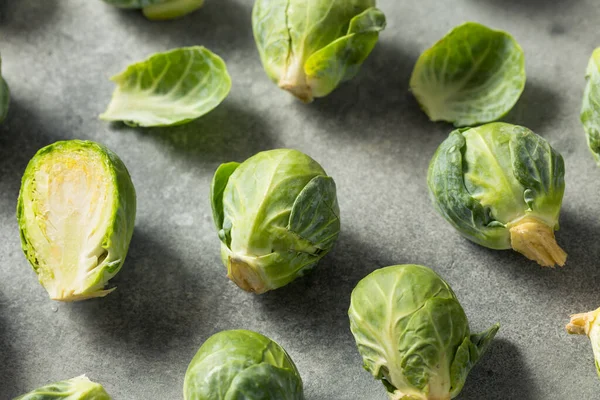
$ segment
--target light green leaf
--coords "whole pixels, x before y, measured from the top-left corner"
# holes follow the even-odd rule
[[[598,165],[600,165],[600,48],[596,48],[589,61],[586,73],[586,78],[587,82],[584,94],[581,115],[581,120],[583,124],[587,139],[588,145]]]
[[[168,126],[185,124],[210,112],[226,98],[231,88],[231,81],[224,62],[221,58],[202,46],[176,49],[165,53],[155,54],[145,61],[130,65],[125,71],[111,79],[118,85],[107,109],[99,118],[109,121],[123,121],[134,126]]]
[[[525,60],[523,51],[517,42],[506,32],[493,30],[477,23],[469,22],[455,28],[432,47],[424,52],[417,61],[410,80],[410,88],[424,111],[432,121],[448,121],[457,126],[471,126],[496,120],[504,116],[517,102],[525,86]]]
[[[102,0],[105,2],[120,8],[141,9],[147,18],[153,20],[163,20],[177,18],[184,16],[202,7],[204,3],[204,0]]]
[[[45,386],[39,388],[17,398],[14,400],[111,400],[110,396],[108,395],[100,384],[92,382],[85,376],[81,376],[68,380],[59,382]]]
[[[9,106],[10,100],[10,91],[8,86],[6,82],[3,78],[1,74],[1,67],[2,61],[0,56],[0,124],[4,121],[8,113]]]
[[[221,164],[216,171],[211,184],[211,189],[210,193],[212,210],[213,214],[213,219],[218,230],[222,230],[223,226],[224,215],[223,206],[223,193],[231,175],[239,167],[240,163],[234,162]]]

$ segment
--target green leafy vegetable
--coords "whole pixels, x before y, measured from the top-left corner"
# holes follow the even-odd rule
[[[587,138],[588,145],[597,163],[600,165],[600,48],[597,48],[593,53],[589,61],[586,74],[587,84],[585,90],[581,114],[581,118]]]
[[[499,328],[497,324],[481,334],[471,334],[467,318],[457,298],[447,283],[429,268],[417,265],[397,265],[377,270],[361,280],[352,292],[349,314],[351,329],[364,362],[364,368],[377,379],[382,381],[392,400],[448,400],[457,396],[460,392],[470,371],[484,354]]]
[[[72,140],[58,142],[43,148],[31,159],[24,173],[18,201],[17,214],[23,251],[52,300],[73,301],[105,296],[115,289],[104,290],[105,285],[120,269],[125,259],[133,232],[136,212],[136,194],[127,169],[115,153],[95,142]]]
[[[594,311],[580,314],[572,315],[570,323],[566,327],[567,333],[572,334],[587,335],[591,341],[593,351],[595,358],[596,371],[600,377],[600,318],[597,317],[600,315],[600,308]]]
[[[3,78],[1,74],[1,70],[2,60],[0,56],[0,123],[2,123],[6,117],[8,112],[10,100],[10,91],[8,86],[6,82]]]
[[[567,255],[556,243],[553,231],[558,229],[558,222],[565,186],[564,178],[565,170],[563,158],[542,138],[526,128],[503,123],[492,123],[480,127],[455,130],[440,146],[431,161],[428,176],[428,184],[435,206],[442,216],[469,240],[492,249],[513,249],[544,266],[564,265]]]
[[[107,3],[120,8],[131,9],[141,9],[147,18],[153,20],[164,20],[178,18],[186,15],[202,7],[204,3],[204,0],[102,0]]]
[[[99,118],[109,121],[122,121],[133,126],[168,126],[185,124],[206,114],[218,106],[227,96],[231,87],[231,80],[224,61],[206,48],[197,46],[177,49],[164,53],[155,54],[145,61],[130,65],[126,70],[111,79],[118,85],[107,110]]]
[[[311,102],[314,97],[324,97],[333,91],[341,82],[352,79],[356,74],[377,43],[380,31],[384,30],[386,22],[384,14],[375,7],[376,0],[256,0],[253,12],[253,23],[254,35],[263,65],[269,77],[282,88],[289,91],[304,102]]]
[[[86,376],[81,376],[72,379],[59,382],[41,387],[17,398],[14,400],[102,400],[112,400],[101,385],[90,381]]]
[[[284,286],[309,270],[333,247],[340,231],[339,209],[337,201],[335,184],[318,163],[306,155],[296,150],[280,149],[258,153],[241,164],[235,163],[224,164],[216,171],[211,188],[211,197],[214,220],[221,240],[221,253],[223,262],[228,270],[228,277],[244,290],[261,293]]]
[[[471,126],[496,120],[504,116],[515,105],[524,89],[526,80],[524,52],[512,36],[505,32],[493,30],[477,23],[469,22],[454,28],[451,32],[420,56],[414,68],[410,82],[411,89],[424,111],[432,121],[448,121],[457,126]]]
[[[184,400],[304,400],[302,380],[296,366],[285,350],[272,340],[255,332],[244,330],[232,330],[218,333],[209,338],[201,347],[191,362],[185,375],[184,388]]]

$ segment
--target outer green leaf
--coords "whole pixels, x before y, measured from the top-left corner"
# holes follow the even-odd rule
[[[54,300],[71,301],[104,296],[115,289],[104,290],[105,285],[120,269],[125,259],[133,232],[136,212],[136,194],[127,169],[117,155],[102,145],[87,141],[72,140],[55,143],[39,150],[29,163],[24,173],[17,208],[17,213],[23,250],[42,284]]]
[[[188,14],[202,7],[204,3],[204,0],[102,0],[119,8],[125,8],[142,9],[146,17],[152,20],[161,20],[178,18]]]
[[[221,164],[216,171],[211,184],[211,189],[210,193],[212,210],[213,214],[213,219],[218,230],[222,230],[223,226],[224,215],[223,208],[223,193],[230,177],[240,164],[236,162],[231,162],[229,163]]]
[[[414,400],[450,399],[458,394],[470,369],[478,360],[498,328],[492,328],[483,340],[480,336],[471,336],[466,315],[449,286],[436,274],[428,268],[416,265],[399,265],[376,270],[358,283],[352,294],[349,312],[351,329],[364,362],[364,367],[377,379],[381,379],[393,399]],[[473,343],[472,338],[478,342]]]
[[[59,382],[39,388],[15,399],[16,400],[111,400],[110,396],[108,395],[100,384],[92,382],[85,376],[81,376],[68,380]]]
[[[1,56],[0,59],[0,123],[2,123],[6,117],[8,112],[10,100],[10,91],[8,86],[6,82],[1,75]]]
[[[165,126],[185,124],[210,112],[226,98],[231,88],[231,81],[224,62],[221,58],[202,46],[176,49],[165,53],[159,53],[142,62],[131,65],[123,72],[111,79],[118,85],[107,110],[99,118],[110,121],[123,121],[134,126]]]
[[[494,30],[473,22],[469,22],[455,28],[441,40],[421,55],[414,68],[410,83],[411,89],[423,109],[432,121],[448,121],[457,126],[471,126],[496,120],[507,114],[517,102],[525,86],[526,77],[524,53],[520,46],[508,33]]]
[[[201,347],[191,362],[186,373],[184,385],[184,399],[189,400],[300,400],[304,400],[302,380],[295,365],[284,349],[268,338],[255,332],[243,330],[222,331],[210,337]]]
[[[294,150],[281,149],[259,153],[244,162],[230,175],[223,193],[223,221],[219,236],[222,242],[222,259],[228,270],[228,276],[243,289],[260,293],[283,286],[307,272],[330,250],[339,232],[339,212],[335,195],[335,185],[318,163],[302,153]],[[214,201],[215,206],[219,211],[219,205]],[[215,176],[215,180],[225,180]]]
[[[600,165],[600,48],[597,48],[593,53],[589,61],[586,73],[587,86],[586,84],[581,113],[581,120],[583,124],[587,139],[588,145],[597,163]]]

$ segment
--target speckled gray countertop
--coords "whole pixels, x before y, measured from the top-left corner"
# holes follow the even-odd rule
[[[386,399],[382,385],[362,369],[346,315],[351,290],[360,279],[378,267],[402,263],[419,263],[433,267],[453,286],[476,331],[500,321],[502,327],[488,354],[469,376],[460,400],[520,399],[597,399],[599,386],[588,338],[567,336],[563,328],[570,314],[600,307],[599,235],[600,231],[600,172],[589,155],[578,117],[588,57],[599,42],[600,3],[595,0],[423,0],[415,1],[379,0],[388,18],[388,27],[360,75],[328,97],[306,106],[276,88],[264,74],[251,34],[251,0],[209,0],[202,10],[179,21],[152,23],[137,12],[121,12],[97,0],[0,0],[0,45],[4,75],[12,90],[13,100],[8,120],[0,127],[0,400],[8,399],[46,383],[84,374],[103,384],[115,400],[181,400],[184,373],[194,353],[208,336],[222,329],[245,328],[260,331],[282,344],[295,360],[302,375],[308,400]],[[428,160],[452,127],[428,122],[407,90],[409,76],[418,55],[457,24],[470,19],[511,32],[526,51],[528,83],[520,102],[505,120],[527,126],[548,139],[565,157],[567,186],[558,241],[570,255],[565,269],[543,269],[515,253],[486,250],[461,238],[430,207],[425,180]],[[73,138],[101,141],[120,155],[130,171],[138,193],[138,219],[128,258],[120,274],[112,282],[119,288],[106,298],[67,305],[50,301],[21,252],[14,212],[22,171],[37,149],[56,140]],[[244,159],[258,151],[280,147],[296,148],[316,158],[337,181],[343,228],[337,246],[310,275],[278,291],[259,296],[244,293],[227,280],[219,258],[219,242],[212,224],[208,195],[212,173],[221,162]],[[107,79],[130,63],[159,51],[196,43],[206,46],[226,59],[234,82],[230,97],[211,114],[187,126],[165,129],[133,129],[97,120],[108,102],[114,85]]]

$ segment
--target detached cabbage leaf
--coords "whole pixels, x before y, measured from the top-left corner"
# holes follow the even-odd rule
[[[410,88],[424,111],[432,121],[448,121],[457,126],[471,126],[494,121],[508,113],[516,103],[524,89],[526,80],[524,52],[512,36],[505,32],[493,30],[477,23],[469,22],[455,28],[442,39],[420,56],[414,68],[410,82]]]
[[[269,77],[282,88],[289,91],[304,102],[310,102],[316,97],[324,97],[333,91],[341,82],[352,79],[356,74],[377,43],[380,31],[385,28],[386,22],[384,14],[375,7],[376,0],[256,0],[253,12],[253,23],[254,35],[263,65]]]
[[[461,391],[469,372],[484,354],[499,328],[497,324],[481,334],[471,334],[467,318],[457,298],[446,282],[429,268],[416,265],[397,265],[376,270],[360,281],[353,291],[349,310],[350,326],[366,369],[377,379],[382,381],[392,400],[448,400],[457,396]]]
[[[10,100],[10,91],[8,86],[6,82],[3,78],[1,74],[1,69],[2,61],[0,56],[0,123],[2,123],[6,117],[8,112]]]
[[[184,388],[184,400],[190,400],[295,400],[304,400],[302,380],[295,364],[283,348],[269,338],[255,332],[244,330],[232,330],[218,333],[209,338],[201,347],[191,362],[185,375]]]
[[[588,145],[597,163],[600,165],[600,48],[597,48],[593,53],[589,61],[586,74],[587,84],[585,90],[581,115],[581,120],[583,124],[587,139]]]
[[[59,382],[41,387],[13,400],[112,400],[106,392],[101,385],[91,381],[85,376],[82,376]]]
[[[182,17],[202,7],[204,3],[204,0],[102,0],[105,2],[120,8],[131,9],[141,9],[147,18],[153,20],[164,20]]]
[[[216,108],[228,95],[231,87],[231,80],[224,61],[206,48],[197,46],[177,49],[164,53],[155,54],[145,61],[130,65],[126,70],[112,78],[117,86],[107,110],[100,115],[101,119],[109,121],[123,121],[129,125],[146,127],[179,125],[187,123],[204,115]]]
[[[17,214],[23,251],[51,299],[63,301],[72,301],[105,296],[115,289],[103,289],[108,281],[118,273],[124,262],[133,232],[136,213],[136,196],[134,187],[126,167],[117,155],[102,145],[88,141],[71,140],[58,142],[43,148],[31,159],[24,173],[18,201]]]

